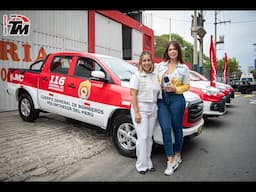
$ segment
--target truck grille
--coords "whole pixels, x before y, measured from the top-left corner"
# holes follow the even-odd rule
[[[225,112],[226,104],[225,106],[226,101],[226,97],[224,96],[223,96],[220,103],[219,112]]]
[[[235,98],[235,92],[233,90],[231,93],[231,98]]]
[[[226,97],[226,103],[231,103],[231,93],[228,93]]]
[[[220,102],[213,102],[210,107],[210,110],[214,111],[225,112],[226,107],[225,102],[226,104],[226,98],[227,97],[223,96]]]
[[[192,102],[188,104],[188,122],[191,123],[195,122],[202,118],[203,114],[203,101],[195,101],[197,102]]]

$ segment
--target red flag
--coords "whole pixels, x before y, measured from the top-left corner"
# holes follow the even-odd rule
[[[217,69],[216,57],[214,45],[213,40],[213,36],[211,35],[210,51],[210,61],[211,65],[210,76],[210,85],[214,87],[216,87],[216,67]]]
[[[227,72],[228,68],[227,64],[228,66],[227,59],[227,55],[225,52],[224,59],[224,70],[223,77],[223,81],[226,85],[227,81]]]

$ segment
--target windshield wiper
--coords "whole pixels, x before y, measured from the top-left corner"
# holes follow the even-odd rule
[[[124,78],[119,80],[123,81],[130,81],[130,79],[128,78]]]

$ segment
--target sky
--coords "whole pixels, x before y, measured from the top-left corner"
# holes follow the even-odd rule
[[[238,62],[243,72],[248,72],[248,67],[254,65],[256,58],[256,10],[218,10],[217,13],[217,23],[216,27],[217,31],[217,41],[219,40],[219,36],[224,36],[224,44],[217,44],[216,49],[216,54],[218,59],[222,59],[226,51],[228,58],[235,58]],[[194,43],[193,37],[191,35],[191,29],[192,15],[194,14],[194,10],[188,10],[184,11],[180,10],[158,10],[152,10],[148,11],[144,11],[143,23],[154,30],[154,35],[170,34],[170,31],[179,35],[185,40],[189,42],[193,45]],[[203,10],[203,16],[205,20],[204,26],[206,33],[203,39],[203,44],[204,54],[209,57],[210,40],[211,36],[215,37],[215,24],[214,26],[215,18],[215,10]],[[199,49],[199,42],[198,44],[198,51]]]

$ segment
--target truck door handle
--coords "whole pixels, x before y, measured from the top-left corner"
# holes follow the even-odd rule
[[[72,88],[76,88],[76,87],[73,83],[69,83],[71,84],[68,84],[68,87]]]
[[[47,81],[48,81],[48,78],[47,77],[43,77],[42,80]]]

